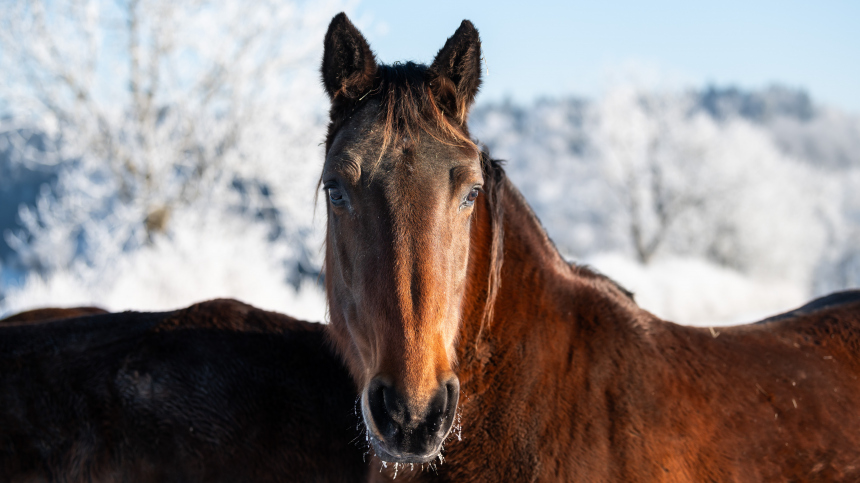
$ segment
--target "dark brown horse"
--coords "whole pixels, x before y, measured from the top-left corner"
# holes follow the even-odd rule
[[[379,65],[363,37],[342,13],[334,18],[326,35],[322,79],[332,103],[321,182],[327,197],[326,281],[331,315],[330,335],[361,391],[361,413],[376,459],[371,478],[401,477],[432,481],[860,481],[860,292],[838,294],[760,324],[721,329],[718,338],[706,330],[665,322],[637,306],[625,289],[588,269],[565,262],[501,167],[470,140],[466,116],[480,85],[481,60],[479,33],[465,20],[429,66],[411,64]]]
[[[108,313],[106,310],[98,307],[82,306],[83,307],[65,308],[43,308],[30,310],[16,314],[0,320],[0,324],[24,323],[41,322],[49,320],[70,318]]]
[[[91,308],[31,311],[0,322],[0,482],[276,482],[350,482],[366,480],[367,465],[353,440],[361,435],[355,428],[355,390],[348,374],[327,345],[322,326],[263,311],[232,300],[214,300],[173,312],[103,314],[67,319],[56,318],[93,312]]]

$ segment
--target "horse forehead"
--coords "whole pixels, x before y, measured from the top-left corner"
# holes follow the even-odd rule
[[[450,173],[456,161],[432,148],[420,148],[416,147],[405,149],[388,162],[381,175],[385,191],[385,197],[388,202],[418,214],[425,211],[438,202],[445,201],[450,193]]]
[[[380,120],[378,102],[372,101],[352,115],[334,135],[332,146],[326,161],[326,169],[342,169],[346,158],[354,162],[360,167],[362,184],[383,195],[382,199],[396,203],[413,198],[434,199],[448,194],[452,171],[455,167],[474,164],[479,168],[476,156],[470,156],[469,150],[451,142],[445,142],[432,134],[416,128],[412,133],[398,135],[391,133],[386,141],[386,125]]]

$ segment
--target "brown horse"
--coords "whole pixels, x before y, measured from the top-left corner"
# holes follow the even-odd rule
[[[370,477],[446,481],[860,481],[860,292],[840,293],[760,324],[721,329],[717,338],[707,330],[665,322],[637,306],[627,291],[587,268],[566,263],[501,167],[470,140],[466,116],[480,85],[481,60],[479,33],[467,20],[445,44],[429,67],[412,63],[379,65],[365,39],[342,13],[334,18],[326,35],[321,77],[332,104],[321,183],[327,196],[326,282],[331,314],[330,334],[361,392],[361,413],[371,446],[378,457]]]
[[[367,466],[353,440],[361,435],[355,428],[355,390],[347,372],[327,345],[322,326],[263,311],[232,300],[215,300],[167,313],[128,313],[92,315],[91,308],[37,310],[0,321],[0,481],[5,482],[320,482],[356,482],[366,480]],[[83,313],[87,316],[59,319]]]

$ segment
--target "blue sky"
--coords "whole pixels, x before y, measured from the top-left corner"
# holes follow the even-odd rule
[[[507,96],[523,102],[542,96],[598,95],[615,82],[632,79],[647,85],[675,86],[732,85],[755,89],[775,83],[807,89],[816,100],[860,114],[860,0],[777,1],[743,1],[699,2],[666,0],[622,1],[452,1],[412,2],[388,0],[363,0],[352,12],[381,61],[410,60],[429,62],[464,17],[472,20],[480,31],[489,72],[479,100],[499,100]]]

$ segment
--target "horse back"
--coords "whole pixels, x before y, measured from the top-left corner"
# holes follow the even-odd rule
[[[855,313],[860,303],[860,290],[847,290],[826,295],[818,298],[806,304],[801,307],[757,322],[757,324],[764,324],[787,320],[797,319],[803,316],[816,314],[827,309],[834,309],[840,312]]]
[[[821,356],[822,360],[839,360],[842,368],[856,374],[860,374],[860,290],[852,290],[832,294],[819,298],[799,308],[761,321],[749,327],[756,333],[760,327],[764,334],[771,333],[795,348],[805,348],[810,352]]]
[[[860,292],[849,292],[819,299],[796,310],[754,324],[710,330],[672,326],[672,337],[663,341],[663,352],[673,368],[665,386],[668,401],[666,419],[679,428],[687,428],[679,433],[687,446],[686,454],[696,461],[696,479],[774,481],[857,481],[860,477],[860,421],[856,416],[860,390]],[[684,420],[674,421],[681,414]]]
[[[40,479],[74,481],[357,481],[366,473],[360,450],[349,442],[355,438],[354,389],[348,374],[328,346],[321,326],[227,300],[215,300],[173,312],[105,314],[0,328],[0,481]]]
[[[0,324],[29,323],[40,322],[50,320],[72,318],[82,316],[109,313],[100,307],[82,306],[84,307],[64,308],[43,308],[30,310],[18,313],[0,320]]]

